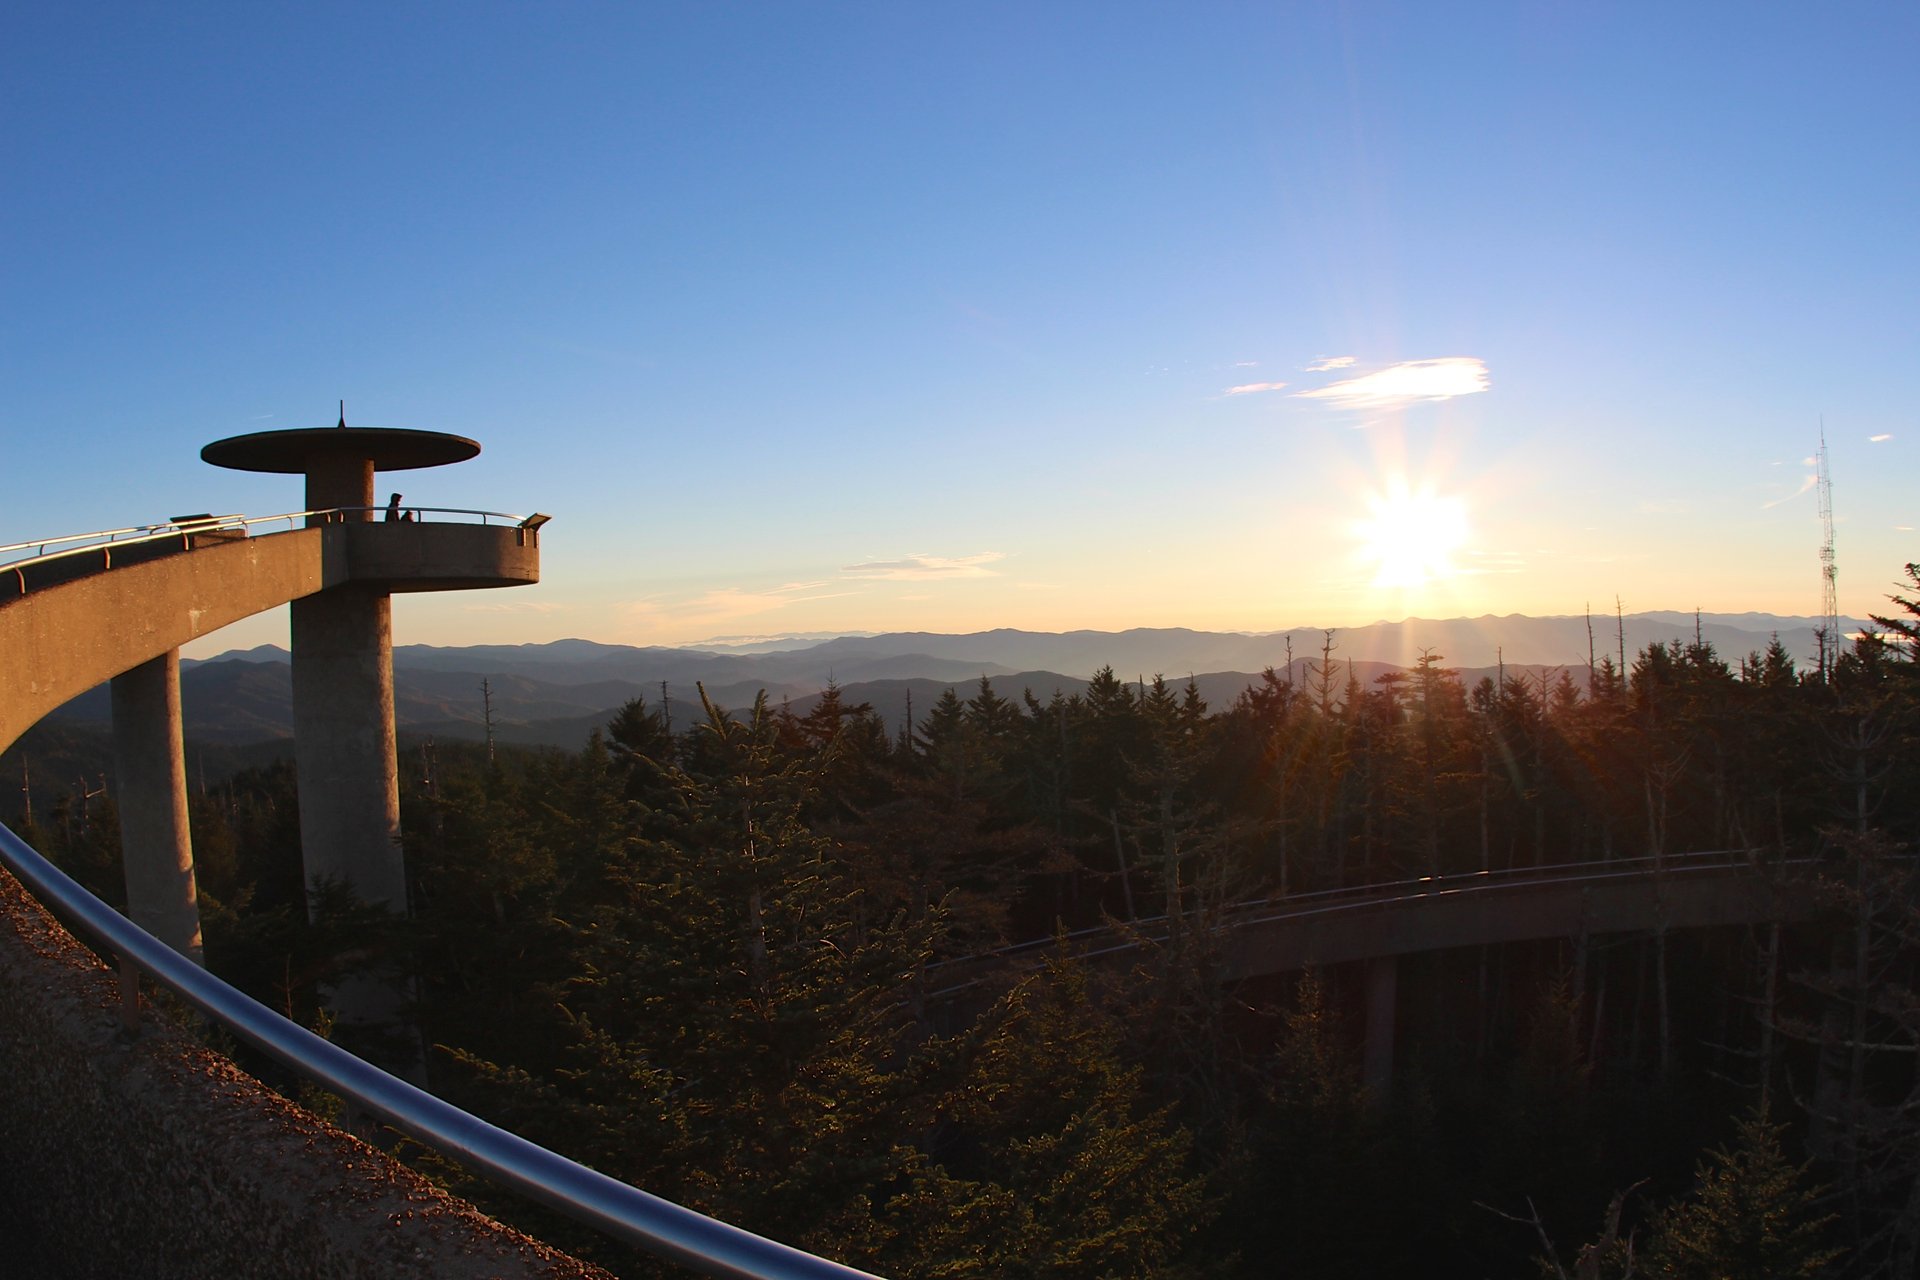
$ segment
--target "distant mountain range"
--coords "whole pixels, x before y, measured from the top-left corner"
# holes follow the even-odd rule
[[[666,705],[677,726],[697,715],[700,687],[718,705],[743,709],[761,692],[803,715],[831,681],[851,703],[867,702],[896,730],[910,701],[919,719],[947,687],[966,695],[983,675],[1005,696],[1075,694],[1102,665],[1130,682],[1163,674],[1177,686],[1192,678],[1211,707],[1223,708],[1267,667],[1283,669],[1292,655],[1296,680],[1305,680],[1305,663],[1320,657],[1326,633],[1305,629],[1259,636],[1175,629],[1044,633],[1004,629],[970,634],[906,633],[828,638],[768,638],[687,648],[634,647],[574,639],[514,646],[395,646],[396,721],[403,736],[475,739],[485,736],[483,682],[491,699],[496,737],[503,741],[576,747],[630,699]],[[1366,684],[1389,669],[1411,667],[1427,649],[1471,683],[1498,670],[1549,676],[1560,668],[1583,675],[1590,649],[1586,618],[1509,616],[1374,624],[1335,632],[1331,657]],[[181,665],[186,737],[202,744],[243,745],[291,735],[289,655],[277,646],[265,646]],[[1816,650],[1813,619],[1756,614],[1648,613],[1592,619],[1592,652],[1618,658],[1622,631],[1628,661],[1649,643],[1693,640],[1696,628],[1730,663],[1764,647],[1775,633],[1801,665],[1810,665]],[[67,704],[51,720],[72,726],[105,725],[110,713],[104,686]],[[1843,618],[1848,631],[1866,625]]]

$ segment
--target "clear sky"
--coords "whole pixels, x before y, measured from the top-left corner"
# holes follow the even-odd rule
[[[587,638],[643,644],[779,632],[1172,626],[1258,631],[1417,616],[1669,609],[1817,614],[1819,529],[1810,466],[1823,414],[1834,480],[1842,613],[1875,610],[1920,548],[1915,381],[1920,367],[1920,6],[1900,5],[763,4],[9,5],[0,18],[0,542],[144,522],[186,511],[269,513],[299,506],[298,481],[208,468],[197,449],[228,434],[334,422],[456,431],[483,442],[478,460],[380,482],[421,504],[550,513],[539,587],[401,601],[397,639],[445,644]],[[285,637],[273,616],[227,630],[206,651]]]

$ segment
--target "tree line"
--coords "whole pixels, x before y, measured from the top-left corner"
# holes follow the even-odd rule
[[[1805,672],[1779,644],[1731,660],[1697,637],[1545,678],[1514,674],[1465,685],[1435,652],[1363,685],[1330,634],[1305,666],[1270,669],[1226,708],[1209,708],[1193,686],[1098,673],[1083,694],[952,689],[897,727],[832,688],[804,716],[762,700],[738,710],[629,704],[579,753],[413,743],[401,762],[411,918],[380,917],[332,886],[302,885],[291,766],[247,769],[191,797],[209,966],[293,1017],[325,1025],[324,989],[357,968],[406,975],[436,1092],[642,1188],[861,1267],[901,1277],[1351,1275],[1910,1275],[1920,1252],[1920,1015],[1912,995],[1920,922],[1906,850],[1920,825],[1920,605],[1899,595],[1882,632]],[[1368,1095],[1357,1074],[1358,976],[1338,969],[1234,987],[1218,981],[1221,912],[1234,903],[1403,878],[1703,850],[1744,850],[1761,868],[1793,854],[1825,858],[1827,911],[1814,925],[1714,931],[1467,949],[1411,961],[1402,976],[1404,1065],[1390,1099]],[[1090,966],[1059,946],[1044,965],[991,977],[958,1020],[936,998],[941,962],[1105,922],[1120,930],[1152,916],[1167,920],[1125,965]],[[121,896],[111,796],[69,797],[21,833],[111,900]],[[401,1150],[485,1206],[630,1275],[653,1271],[538,1210],[509,1203],[431,1156]]]

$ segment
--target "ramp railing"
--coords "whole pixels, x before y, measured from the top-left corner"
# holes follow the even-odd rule
[[[364,1061],[285,1018],[170,949],[74,881],[5,826],[0,826],[0,862],[46,907],[119,959],[126,1016],[138,1018],[138,982],[141,975],[160,985],[218,1025],[308,1081],[497,1184],[547,1206],[614,1239],[709,1276],[747,1280],[877,1280],[869,1274],[765,1238],[627,1185],[480,1119]]]

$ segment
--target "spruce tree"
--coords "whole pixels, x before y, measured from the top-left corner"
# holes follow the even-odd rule
[[[1712,1151],[1698,1166],[1694,1189],[1659,1216],[1646,1252],[1646,1271],[1659,1280],[1809,1280],[1829,1274],[1838,1254],[1823,1238],[1834,1216],[1818,1211],[1819,1192],[1807,1183],[1805,1167],[1793,1165],[1783,1154],[1780,1140],[1783,1127],[1769,1123],[1763,1116],[1741,1120],[1733,1145]]]

